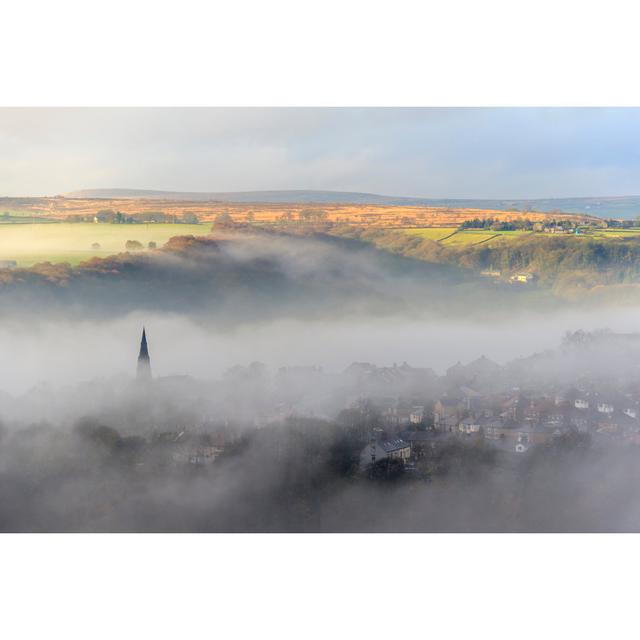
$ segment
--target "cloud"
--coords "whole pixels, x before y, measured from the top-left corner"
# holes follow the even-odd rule
[[[640,132],[640,109],[412,108],[408,109],[344,108],[163,108],[3,109],[0,120],[0,193],[4,195],[49,195],[81,188],[116,187],[212,191],[267,189],[333,189],[437,197],[516,198],[604,195],[636,195],[640,153],[635,142]]]

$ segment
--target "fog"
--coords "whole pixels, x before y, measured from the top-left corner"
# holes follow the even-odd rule
[[[484,355],[501,364],[533,353],[556,348],[567,331],[607,329],[623,333],[632,333],[640,327],[640,308],[611,308],[596,312],[562,311],[544,314],[531,312],[484,321],[459,319],[409,318],[399,316],[354,318],[336,321],[287,319],[245,321],[233,327],[221,327],[177,314],[133,313],[114,320],[38,320],[0,323],[0,353],[5,364],[0,371],[0,391],[19,395],[42,383],[56,387],[98,378],[133,377],[142,327],[146,326],[155,376],[187,375],[204,380],[216,380],[230,367],[258,361],[273,370],[283,367],[317,365],[329,372],[340,372],[353,362],[369,362],[383,366],[406,362],[415,367],[429,367],[441,374],[458,361],[468,362]]]
[[[640,351],[633,335],[640,324],[640,306],[586,308],[556,300],[543,291],[485,282],[454,267],[419,263],[350,243],[322,237],[300,238],[226,232],[212,238],[178,241],[150,254],[96,260],[78,269],[43,267],[9,272],[0,288],[0,355],[0,531],[450,531],[637,530],[640,526],[640,504],[630,487],[638,485],[635,416],[612,426],[601,420],[594,403],[620,397],[616,412],[638,405]],[[478,420],[499,419],[493,408],[516,394],[521,404],[508,429],[533,429],[526,412],[535,401],[543,408],[536,421],[561,410],[567,417],[566,428],[549,427],[550,439],[517,455],[504,443],[440,432],[433,426],[434,402],[463,393],[479,398]],[[362,470],[362,452],[376,432],[388,438],[411,438],[410,424],[392,417],[417,405],[425,409],[420,428],[430,444],[408,467]],[[147,332],[153,379],[149,382],[134,379],[142,326]],[[575,394],[593,398],[587,426],[579,428],[570,419]],[[567,342],[565,333],[578,330],[593,333]]]
[[[142,325],[148,329],[154,371],[157,376],[186,375],[208,380],[218,378],[231,366],[258,361],[270,368],[316,365],[337,373],[353,362],[370,362],[385,366],[405,361],[416,367],[429,367],[441,373],[453,364],[486,355],[499,363],[557,346],[566,331],[606,328],[628,334],[640,326],[640,305],[582,307],[557,300],[543,291],[492,283],[469,275],[456,267],[412,261],[348,241],[322,237],[312,239],[275,235],[218,232],[212,240],[198,240],[143,256],[124,254],[71,270],[45,266],[8,272],[9,281],[0,286],[0,350],[5,366],[0,369],[0,390],[16,395],[38,384],[65,385],[95,378],[133,375]]]

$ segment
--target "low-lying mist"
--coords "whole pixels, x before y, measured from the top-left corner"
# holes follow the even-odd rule
[[[338,372],[355,360],[385,364],[404,361],[442,371],[454,363],[486,355],[499,362],[556,346],[566,330],[607,328],[628,333],[640,325],[640,307],[585,309],[561,303],[535,288],[493,284],[450,265],[436,265],[395,256],[355,241],[325,237],[297,237],[264,233],[219,232],[215,238],[176,238],[161,250],[144,255],[130,254],[92,261],[79,268],[45,265],[27,270],[3,271],[4,284],[0,285],[0,354],[11,366],[0,368],[0,390],[18,394],[37,384],[69,384],[93,378],[132,375],[141,326],[149,329],[154,370],[157,375],[188,375],[205,379],[216,378],[233,365],[259,361],[270,367],[316,365]]]
[[[154,374],[158,376],[186,375],[205,380],[219,379],[228,368],[257,361],[271,368],[317,365],[330,372],[340,372],[353,362],[369,362],[380,365],[406,362],[417,367],[430,367],[440,374],[458,361],[467,362],[484,354],[499,363],[557,347],[566,332],[579,329],[590,330],[605,328],[624,333],[634,332],[640,325],[640,309],[612,308],[589,314],[572,311],[549,313],[530,312],[483,322],[469,318],[440,319],[427,315],[423,318],[398,315],[310,320],[289,318],[271,319],[245,319],[234,326],[206,322],[181,314],[134,313],[115,319],[87,320],[38,318],[0,323],[0,352],[6,365],[0,369],[0,390],[18,395],[37,385],[47,384],[55,388],[96,378],[133,377],[142,326],[147,327]]]
[[[423,407],[426,433],[435,402],[469,386],[488,396],[519,392],[546,401],[590,376],[589,387],[627,393],[639,379],[633,343],[560,346],[567,331],[607,329],[629,335],[640,326],[640,307],[605,307],[595,310],[560,303],[538,289],[489,283],[456,267],[419,262],[382,252],[355,242],[329,238],[230,233],[203,239],[176,239],[157,252],[93,260],[77,269],[49,265],[2,273],[0,337],[0,531],[447,531],[638,530],[640,526],[635,448],[570,429],[545,446],[544,455],[533,449],[517,461],[490,443],[438,435],[417,479],[395,469],[363,476],[358,460],[373,434],[387,429],[380,416],[391,404]],[[450,366],[475,361],[483,355],[493,360],[484,378],[455,382]],[[142,326],[147,332],[153,379],[148,385],[134,379]]]

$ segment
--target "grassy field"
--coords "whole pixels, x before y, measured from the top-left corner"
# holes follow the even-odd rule
[[[590,237],[609,238],[632,238],[640,236],[640,228],[624,229],[618,229],[612,228],[610,229],[606,229],[590,230],[588,234]]]
[[[410,235],[426,238],[436,241],[440,241],[450,235],[456,232],[456,227],[434,227],[432,228],[416,228],[406,229],[405,232]]]
[[[434,228],[425,228],[405,229],[406,233],[433,240],[448,246],[455,245],[472,245],[487,242],[491,242],[497,239],[513,239],[532,233],[527,231],[495,231],[479,229],[469,229],[458,231],[453,227],[436,227]]]
[[[125,243],[129,240],[136,240],[142,243],[146,250],[149,242],[156,242],[158,247],[162,246],[170,237],[181,235],[204,235],[210,232],[211,224],[124,224],[66,223],[20,224],[0,224],[0,260],[15,260],[19,266],[29,266],[41,262],[66,262],[75,265],[94,256],[102,257],[125,251]],[[91,249],[94,243],[101,245],[98,249]]]

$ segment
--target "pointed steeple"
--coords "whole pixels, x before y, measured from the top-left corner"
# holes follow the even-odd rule
[[[142,380],[150,380],[152,376],[146,336],[146,331],[144,327],[143,328],[139,354],[137,364],[137,379]]]

